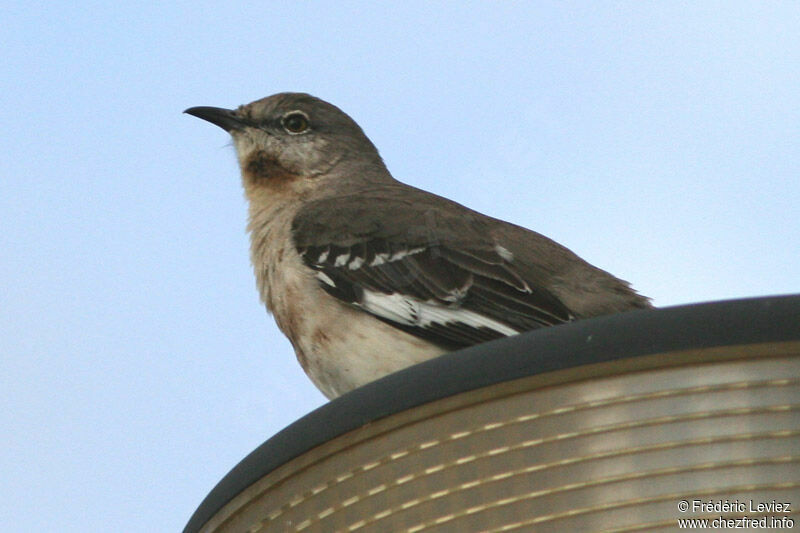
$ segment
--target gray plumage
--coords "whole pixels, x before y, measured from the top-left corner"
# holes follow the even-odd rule
[[[186,110],[229,131],[234,139],[250,211],[251,254],[261,296],[292,344],[304,369],[325,395],[331,398],[393,371],[455,349],[520,332],[579,319],[651,306],[648,299],[637,294],[628,284],[591,265],[554,241],[524,228],[477,213],[457,203],[394,180],[373,145],[351,118],[333,105],[306,94],[281,93],[232,110],[202,107]]]

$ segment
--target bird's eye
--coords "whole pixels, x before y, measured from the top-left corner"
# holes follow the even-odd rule
[[[282,125],[287,132],[291,134],[300,134],[310,130],[310,121],[305,113],[298,111],[294,111],[285,115],[282,120]]]

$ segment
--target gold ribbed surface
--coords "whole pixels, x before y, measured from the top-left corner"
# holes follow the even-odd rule
[[[675,531],[678,519],[702,515],[695,512],[678,512],[680,500],[792,502],[791,513],[765,513],[794,519],[800,529],[800,469],[800,342],[700,350],[617,361],[526,378],[458,395],[391,416],[337,438],[278,468],[235,498],[204,526],[203,532],[316,532],[591,531]]]

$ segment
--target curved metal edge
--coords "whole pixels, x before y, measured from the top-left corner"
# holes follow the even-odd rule
[[[787,295],[696,304],[615,314],[537,330],[475,346],[438,357],[377,380],[329,402],[293,423],[259,446],[237,465],[213,488],[188,521],[182,533],[195,533],[234,497],[273,470],[319,445],[380,418],[440,399],[494,384],[557,370],[664,352],[730,345],[800,340],[800,295]]]

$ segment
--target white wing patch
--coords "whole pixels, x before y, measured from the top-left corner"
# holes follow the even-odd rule
[[[322,271],[317,271],[316,273],[316,277],[321,281],[326,284],[332,287],[336,287],[335,282],[326,274]]]
[[[425,251],[426,247],[416,247],[397,251],[393,254],[387,253],[381,253],[375,254],[374,258],[368,263],[368,266],[378,266],[388,262],[400,260],[407,256],[416,254]],[[333,261],[333,267],[341,267],[345,266],[351,270],[356,270],[366,263],[365,258],[352,255],[350,251],[337,256]],[[330,255],[330,249],[326,249],[317,257],[316,264],[320,265],[326,263]]]
[[[499,254],[502,259],[508,262],[513,261],[514,257],[513,253],[509,250],[501,245],[495,243],[494,250]]]
[[[385,263],[389,257],[389,254],[385,253],[378,253],[380,254],[376,254],[369,266],[378,266]]]
[[[357,304],[364,309],[383,318],[405,325],[425,328],[436,324],[444,326],[458,324],[462,324],[475,328],[489,328],[505,336],[516,335],[518,331],[502,323],[475,312],[459,308],[452,308],[443,306],[430,301],[422,301],[396,293],[388,294],[373,291],[363,290],[363,300]]]
[[[350,257],[350,252],[348,251],[347,253],[340,255],[336,257],[334,263],[334,267],[340,267],[345,265],[349,259]]]
[[[418,313],[416,303],[413,299],[407,298],[400,294],[386,294],[368,290],[364,290],[362,301],[357,303],[366,310],[374,314],[401,324],[408,325],[415,325]]]
[[[347,265],[350,270],[356,270],[360,268],[364,262],[364,258],[360,257],[354,257]]]
[[[416,254],[424,251],[427,247],[418,247],[416,248],[412,248],[398,251],[387,258],[389,262],[395,261],[403,258],[407,256]]]

